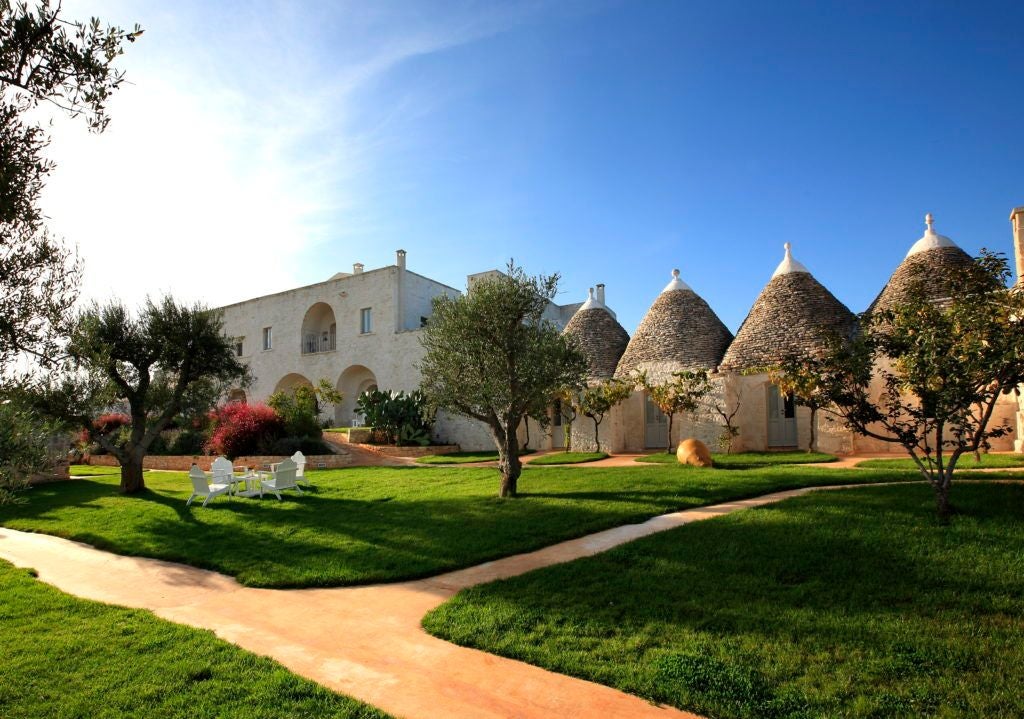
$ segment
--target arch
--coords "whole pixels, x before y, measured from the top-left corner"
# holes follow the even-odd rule
[[[358,398],[363,392],[378,388],[376,376],[370,369],[362,365],[352,365],[344,370],[339,377],[336,388],[343,396],[343,401],[335,409],[335,421],[338,426],[350,426],[353,420],[357,415],[355,407]]]
[[[309,354],[330,351],[336,349],[336,322],[333,310],[327,303],[317,302],[308,309],[302,322],[301,339],[301,354]]]
[[[301,374],[291,373],[281,378],[275,386],[274,393],[281,392],[293,393],[296,388],[300,386],[305,386],[310,388],[314,387],[312,382]]]
[[[227,403],[247,404],[247,396],[244,390],[240,389],[234,389],[229,392],[227,396]]]

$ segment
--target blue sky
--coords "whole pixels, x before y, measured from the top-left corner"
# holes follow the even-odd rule
[[[985,246],[1010,253],[1009,210],[1024,203],[1024,3],[624,2],[425,3],[173,3],[76,0],[66,6],[69,16],[91,15],[147,31],[120,62],[132,83],[114,100],[112,128],[100,138],[59,123],[52,150],[58,163],[46,206],[59,232],[79,245],[86,264],[86,295],[117,293],[133,300],[162,289],[217,305],[320,280],[359,261],[369,268],[392,263],[397,247],[408,250],[410,269],[461,288],[467,274],[503,265],[511,256],[529,271],[562,273],[562,302],[583,300],[588,286],[605,281],[610,305],[631,334],[675,266],[734,332],[782,256],[782,243],[854,312],[864,309],[923,230],[923,214],[933,211],[938,229],[972,253]],[[142,281],[129,280],[128,244],[159,270]]]

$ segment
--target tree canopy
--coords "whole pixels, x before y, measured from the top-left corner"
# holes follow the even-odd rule
[[[208,410],[228,388],[247,384],[249,371],[235,356],[231,338],[223,336],[221,316],[201,305],[185,306],[166,296],[157,302],[148,300],[136,316],[120,301],[89,305],[75,320],[68,351],[71,359],[69,372],[46,381],[41,397],[48,412],[93,433],[93,437],[121,463],[121,490],[127,494],[144,489],[142,462],[152,442],[179,413]],[[127,407],[131,430],[126,444],[114,444],[110,433],[93,427],[94,416],[113,407]]]
[[[559,275],[532,277],[510,262],[507,272],[475,281],[464,296],[434,298],[432,315],[421,340],[426,352],[420,367],[423,393],[430,405],[485,423],[497,447],[502,478],[499,496],[515,496],[521,468],[517,431],[527,413],[536,413],[538,405],[550,401],[558,389],[584,386],[588,366],[582,353],[543,315],[557,290]]]
[[[142,31],[137,27],[130,33],[116,27],[105,27],[95,18],[84,24],[61,18],[61,7],[44,0],[31,7],[26,3],[0,0],[0,372],[5,371],[18,356],[26,353],[45,365],[58,355],[60,340],[78,293],[78,263],[75,253],[47,232],[39,200],[46,176],[53,170],[53,164],[42,155],[49,138],[38,120],[26,119],[41,103],[48,103],[60,113],[83,118],[91,130],[101,132],[110,121],[105,105],[125,76],[112,65],[127,42],[133,42]]]
[[[668,418],[668,434],[666,452],[672,452],[672,438],[674,419],[677,414],[694,414],[714,389],[706,369],[674,371],[669,378],[659,382],[652,381],[644,371],[635,375],[637,383],[648,393],[651,401]]]
[[[951,278],[949,297],[934,301],[927,292],[928,275],[917,277],[905,299],[886,310],[860,316],[860,332],[851,340],[833,336],[821,357],[789,358],[778,368],[785,381],[803,394],[812,395],[815,403],[841,418],[854,431],[881,441],[898,444],[906,450],[935,492],[938,516],[945,522],[950,516],[949,492],[958,460],[965,453],[989,448],[991,440],[1013,432],[1007,424],[991,424],[999,397],[1015,391],[1024,380],[1024,293],[1007,287],[1010,272],[1004,257],[983,250],[974,263]]]

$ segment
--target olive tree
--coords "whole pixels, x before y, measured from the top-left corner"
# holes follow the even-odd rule
[[[69,423],[93,431],[93,416],[112,407],[125,407],[131,421],[127,442],[116,444],[112,433],[94,432],[92,437],[121,463],[121,492],[134,493],[144,489],[143,460],[154,440],[178,414],[187,409],[192,412],[211,408],[228,387],[244,386],[249,380],[248,370],[235,356],[231,338],[224,337],[220,315],[200,305],[186,306],[166,297],[156,302],[148,300],[136,315],[117,300],[104,304],[92,303],[78,315],[73,327],[68,350],[70,358],[67,372],[46,382],[41,396],[48,411]]]
[[[592,420],[594,427],[595,450],[600,452],[599,427],[605,417],[612,409],[630,396],[634,390],[631,384],[619,379],[611,378],[589,385],[580,392],[578,400],[579,413]]]
[[[1013,432],[1007,424],[991,424],[999,397],[1015,391],[1024,380],[1024,293],[1007,287],[1009,272],[1004,256],[983,251],[974,263],[950,278],[950,296],[935,302],[925,290],[932,278],[925,274],[918,277],[904,300],[883,311],[860,316],[860,332],[851,340],[833,336],[821,357],[790,359],[780,365],[779,374],[802,386],[806,376],[813,376],[814,393],[820,405],[859,434],[902,446],[933,489],[939,521],[947,522],[951,514],[950,489],[960,456],[988,448],[991,440]]]
[[[652,381],[644,371],[635,375],[637,382],[648,394],[651,400],[668,419],[668,435],[666,452],[672,453],[672,431],[675,415],[680,414],[691,414],[697,411],[713,389],[711,381],[706,370],[684,370],[673,372],[669,378],[660,382]]]
[[[784,358],[783,363],[788,369],[782,372],[779,365],[767,369],[770,381],[777,386],[781,394],[792,398],[795,404],[806,407],[810,410],[809,419],[809,439],[808,452],[817,452],[817,423],[818,413],[829,403],[828,388],[824,381],[829,374],[823,370],[818,357],[801,355]]]
[[[26,487],[31,476],[52,469],[52,460],[47,451],[48,444],[56,431],[15,391],[0,397],[0,505],[21,501],[18,492]]]
[[[19,356],[30,356],[40,364],[49,364],[59,356],[67,321],[78,294],[79,264],[74,252],[48,233],[39,201],[46,177],[54,167],[44,153],[49,139],[40,122],[44,119],[38,105],[46,104],[65,115],[83,118],[92,131],[101,132],[109,122],[105,102],[123,81],[123,74],[112,66],[127,42],[134,41],[142,31],[137,27],[131,33],[115,27],[103,27],[95,17],[86,24],[63,19],[60,4],[52,5],[46,0],[34,5],[0,0],[0,372],[4,372]]]
[[[434,298],[432,316],[420,339],[426,352],[419,368],[422,374],[421,390],[431,405],[484,423],[498,449],[501,478],[499,496],[515,497],[521,469],[517,431],[524,418],[563,387],[583,386],[587,370],[586,358],[542,315],[557,291],[558,275],[530,277],[510,262],[507,273],[483,278],[474,283],[464,296]]]

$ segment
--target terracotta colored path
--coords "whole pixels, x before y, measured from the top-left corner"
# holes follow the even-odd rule
[[[240,586],[234,579],[209,571],[158,560],[115,555],[60,538],[0,528],[0,557],[18,566],[36,568],[39,578],[75,596],[148,610],[165,619],[215,631],[218,636],[252,652],[274,658],[298,674],[401,717],[457,719],[594,719],[696,718],[693,714],[658,706],[613,689],[449,643],[426,634],[419,625],[422,617],[463,588],[594,554],[638,538],[693,522],[802,495],[812,489],[801,489],[659,516],[639,524],[622,526],[542,549],[419,581],[350,588],[287,590],[256,589]]]

